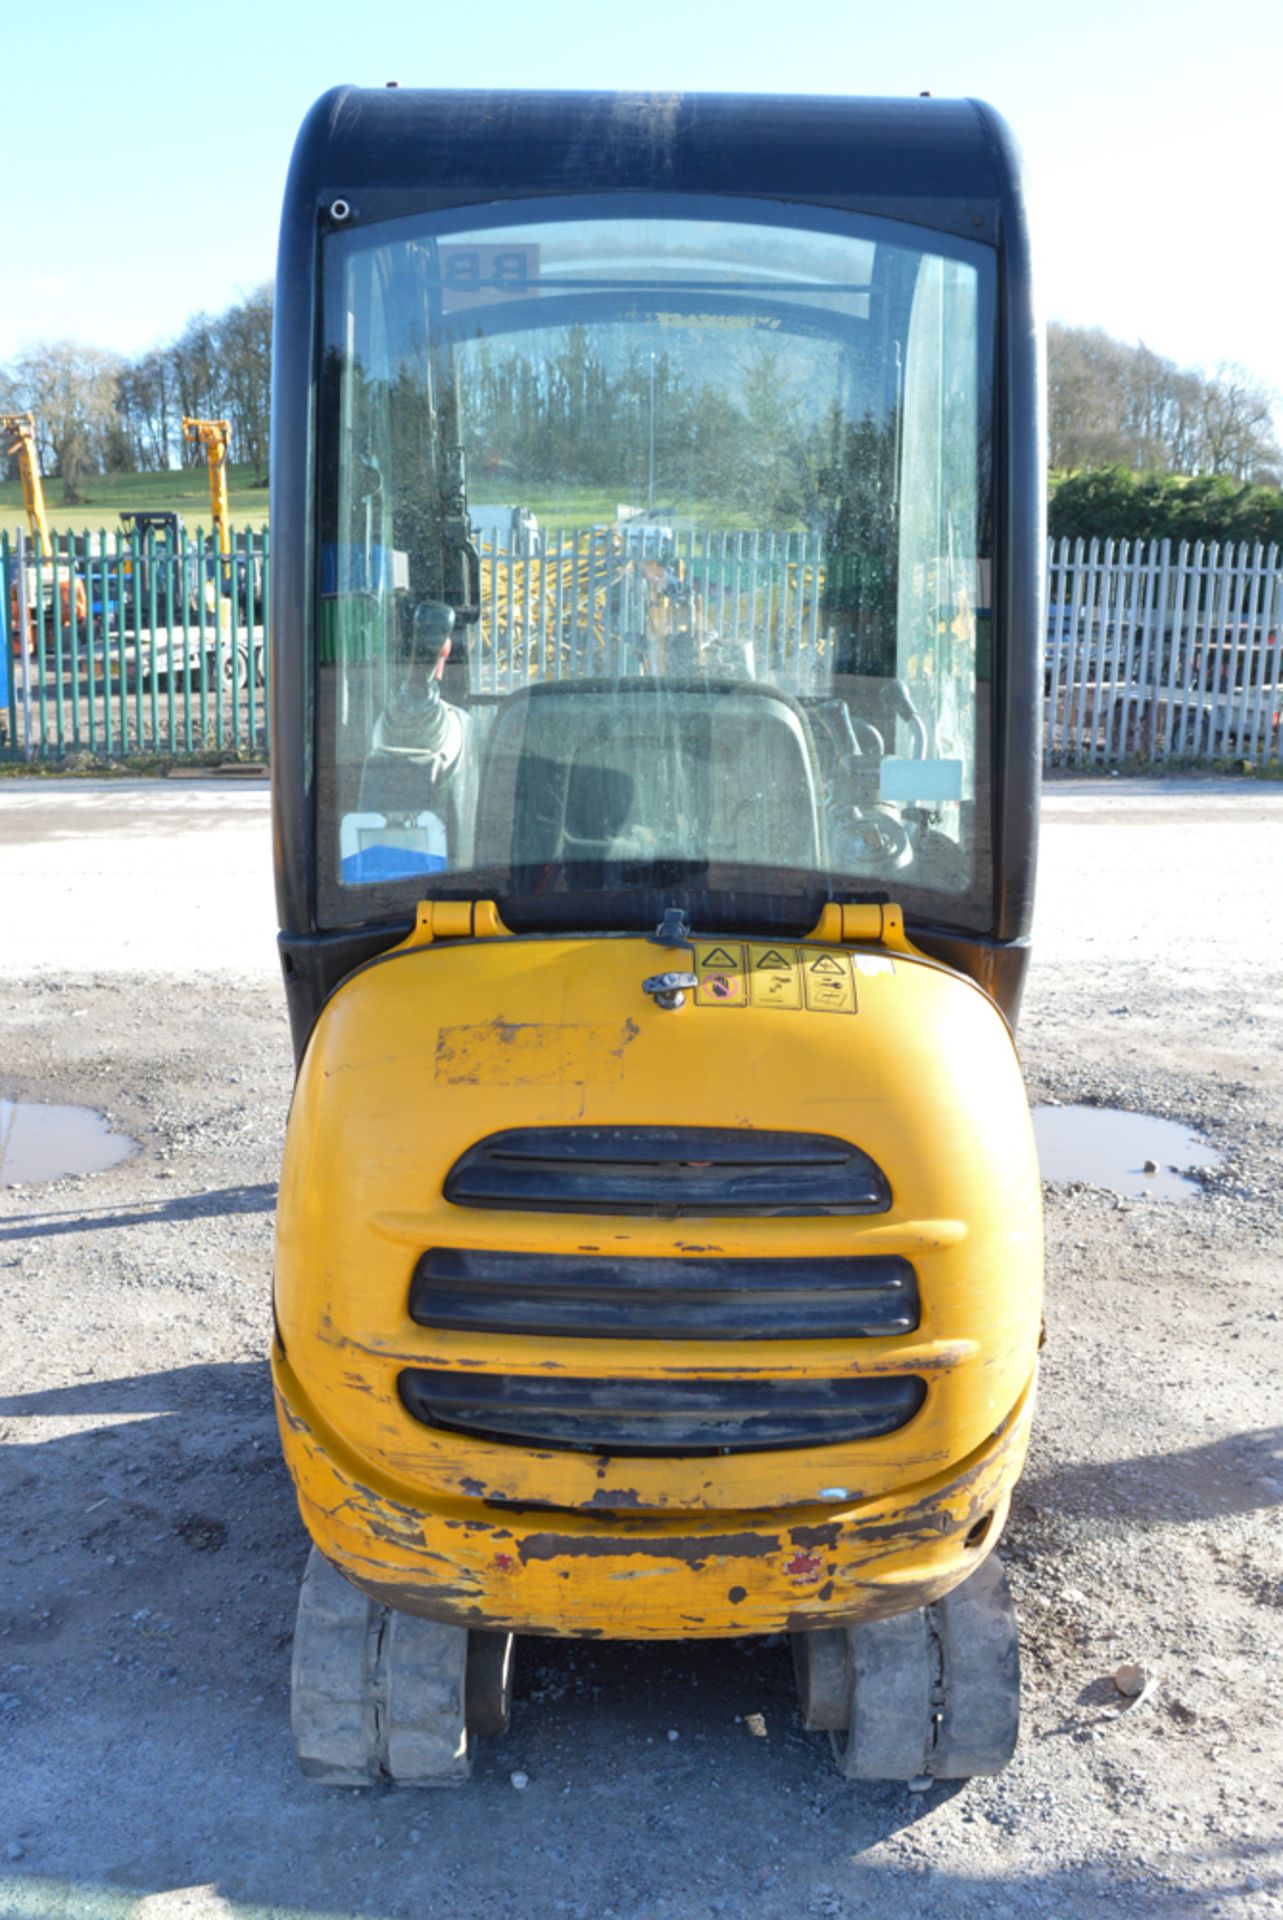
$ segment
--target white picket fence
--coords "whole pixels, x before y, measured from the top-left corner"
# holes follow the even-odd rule
[[[1043,759],[1047,767],[1138,765],[1234,759],[1276,763],[1283,754],[1283,578],[1279,548],[1194,542],[1048,542]],[[497,542],[484,549],[482,638],[472,664],[478,693],[506,691],[532,677],[560,677],[609,646],[616,672],[643,671],[649,583],[640,562],[654,555],[627,547],[616,529],[591,529],[564,535],[559,545],[535,556]],[[666,579],[680,576],[705,609],[727,673],[748,670],[803,696],[825,690],[832,672],[831,644],[821,627],[826,562],[819,539],[806,533],[684,532],[664,555]]]
[[[1283,572],[1278,546],[1062,540],[1047,547],[1043,761],[1048,768],[1230,760],[1278,764],[1283,758]],[[49,609],[27,648],[17,644],[18,555],[0,535],[0,758],[61,757],[68,751],[185,753],[210,745],[261,745],[266,734],[266,640],[257,603],[266,604],[266,531],[250,538],[223,586],[217,620],[189,582],[215,579],[199,550],[172,578],[150,547],[86,536],[63,539],[45,574],[36,562],[32,601]],[[483,616],[471,658],[474,693],[497,694],[536,678],[574,673],[586,655],[608,649],[613,672],[680,671],[680,647],[648,634],[647,609],[657,606],[665,632],[694,607],[717,640],[719,671],[769,679],[804,698],[827,690],[834,662],[823,622],[826,563],[819,537],[798,532],[682,531],[663,550],[612,528],[563,533],[551,547],[528,551],[513,538],[482,549]],[[68,590],[73,571],[84,582],[83,601]]]
[[[1084,766],[1232,758],[1261,763],[1280,759],[1283,709],[1283,580],[1279,549],[1206,543],[1063,541],[1049,544],[1044,683],[1046,695],[1044,761],[1047,766]]]

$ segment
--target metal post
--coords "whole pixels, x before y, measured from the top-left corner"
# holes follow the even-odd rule
[[[18,610],[18,628],[24,758],[29,762],[34,758],[32,739],[30,704],[31,700],[29,647],[30,615],[26,561],[27,535],[20,528],[16,537],[16,575]]]
[[[207,561],[204,530],[198,527],[196,538],[198,593],[197,612],[199,679],[199,726],[200,746],[202,750],[210,746],[209,731],[209,645],[206,628],[207,596]],[[215,671],[215,697],[219,700],[218,717],[219,742],[221,746],[221,682]]]
[[[5,723],[4,734],[5,758],[13,758],[17,733],[14,679],[12,665],[14,656],[9,624],[11,616],[16,618],[17,592],[15,580],[11,590],[12,550],[8,532],[0,532],[0,638],[2,645],[0,652],[0,711]]]
[[[647,482],[647,495],[646,504],[648,517],[653,510],[654,502],[655,407],[655,355],[653,351],[649,354],[649,410]]]
[[[272,687],[271,611],[270,576],[270,546],[269,529],[263,526],[258,537],[261,569],[259,576],[262,613],[264,689],[265,743],[270,753],[270,727]]]

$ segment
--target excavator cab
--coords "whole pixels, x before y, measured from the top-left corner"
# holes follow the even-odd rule
[[[1003,122],[976,102],[339,91],[321,100],[301,129],[286,194],[277,285],[273,439],[273,792],[281,951],[298,1071],[279,1195],[273,1369],[283,1447],[312,1546],[295,1633],[292,1716],[300,1764],[321,1781],[445,1784],[467,1775],[477,1738],[507,1725],[514,1635],[662,1638],[791,1635],[803,1715],[851,1778],[965,1777],[1004,1766],[1018,1729],[1017,1626],[995,1549],[1028,1442],[1040,1325],[1041,1191],[1013,1032],[1028,955],[1037,815],[1042,466],[1037,346],[1019,171]],[[537,542],[482,532],[492,502],[538,517]]]

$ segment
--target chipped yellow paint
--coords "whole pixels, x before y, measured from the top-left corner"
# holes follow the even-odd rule
[[[678,1253],[781,1257],[796,1250],[800,1229],[805,1229],[806,1251],[816,1255],[901,1253],[910,1258],[957,1246],[968,1236],[964,1220],[903,1218],[904,1209],[893,1208],[893,1224],[884,1224],[886,1216],[838,1217],[809,1219],[728,1217],[717,1222],[715,1236],[702,1221],[686,1222],[686,1232],[675,1235],[674,1223],[640,1217],[606,1220],[597,1216],[586,1237],[569,1244],[564,1216],[525,1214],[516,1225],[504,1216],[458,1209],[439,1195],[423,1210],[375,1213],[370,1220],[371,1230],[393,1241],[421,1248],[443,1239],[462,1248],[519,1245],[532,1252],[626,1250],[639,1256]]]
[[[435,1062],[435,1079],[443,1085],[542,1086],[566,1083],[601,1085],[622,1078],[625,1050],[638,1031],[632,1022],[592,1025],[570,1021],[552,1024],[510,1021],[498,1015],[486,1023],[442,1027]]]
[[[1025,1455],[1033,1398],[1031,1383],[1001,1431],[968,1457],[887,1496],[837,1504],[808,1503],[777,1512],[748,1511],[669,1515],[597,1508],[594,1512],[505,1509],[462,1497],[439,1497],[424,1505],[416,1482],[368,1466],[307,1404],[280,1350],[273,1361],[282,1439],[305,1523],[322,1551],[361,1587],[389,1603],[439,1619],[525,1632],[628,1638],[711,1637],[776,1631],[887,1615],[938,1597],[974,1570],[997,1539]],[[982,1542],[968,1545],[968,1535],[985,1516],[993,1516]]]
[[[286,1449],[307,1524],[323,1553],[400,1604],[529,1630],[669,1635],[766,1631],[798,1611],[810,1622],[906,1605],[965,1576],[977,1558],[961,1541],[976,1518],[992,1510],[991,1546],[1022,1456],[1041,1311],[1040,1187],[1020,1069],[1002,1015],[976,986],[912,951],[891,908],[826,909],[833,940],[790,943],[798,974],[825,953],[855,965],[858,1018],[819,1019],[746,1003],[735,1021],[695,997],[676,1013],[659,1009],[641,985],[657,963],[647,940],[508,937],[465,903],[456,928],[428,915],[423,938],[352,976],[324,1009],[308,1046],[290,1119],[278,1210],[277,1309],[286,1355],[275,1364]],[[466,1334],[420,1327],[408,1318],[409,1281],[419,1255],[431,1246],[665,1257],[903,1254],[917,1271],[923,1316],[916,1332],[880,1341],[663,1341]],[[807,1378],[914,1372],[927,1383],[921,1411],[898,1433],[837,1446],[684,1458],[617,1459],[488,1442],[423,1426],[401,1406],[396,1379],[404,1366],[531,1375],[563,1370],[598,1378]],[[893,1203],[884,1215],[851,1217],[662,1219],[463,1209],[443,1199],[452,1163],[477,1140],[508,1127],[677,1124],[829,1133],[864,1148],[886,1172]],[[761,1546],[791,1526],[832,1526],[846,1545],[828,1556]],[[538,1540],[573,1538],[573,1552],[510,1551],[514,1517],[502,1502],[558,1509],[520,1522]],[[693,961],[722,941],[688,948]]]

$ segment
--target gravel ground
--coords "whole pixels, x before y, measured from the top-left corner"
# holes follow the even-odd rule
[[[1283,787],[1187,780],[1054,783],[1046,795],[1040,928],[1020,1039],[1033,1099],[1123,1106],[1187,1122],[1225,1156],[1188,1201],[1167,1205],[1076,1186],[1048,1189],[1048,1340],[1036,1437],[1005,1541],[1025,1631],[1025,1734],[1005,1776],[925,1793],[848,1787],[798,1721],[783,1641],[658,1646],[523,1643],[511,1735],[487,1745],[464,1794],[332,1793],[295,1776],[287,1727],[289,1645],[305,1544],[276,1446],[265,1365],[273,1197],[292,1069],[272,943],[266,793],[250,786],[5,783],[0,789],[2,1095],[96,1107],[141,1144],[136,1157],[94,1176],[0,1192],[0,1266],[6,1325],[0,1399],[5,1577],[0,1608],[0,1915],[132,1920],[273,1915],[628,1920],[898,1918],[914,1910],[981,1916],[1283,1915],[1283,1552],[1283,1326],[1279,1284]],[[1154,1683],[1130,1706],[1110,1679],[1122,1662],[1143,1664]]]

